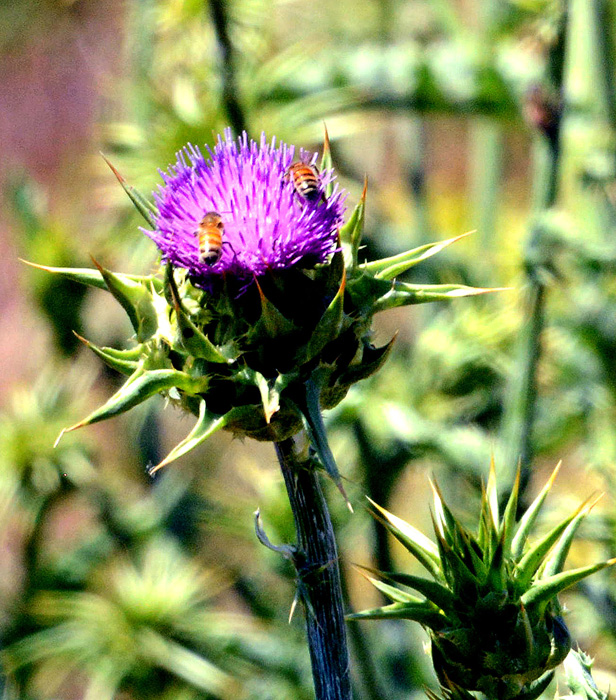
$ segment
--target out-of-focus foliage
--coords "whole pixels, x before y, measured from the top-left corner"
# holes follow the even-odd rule
[[[94,476],[94,469],[84,444],[69,441],[59,449],[54,449],[55,437],[61,427],[58,423],[70,404],[70,398],[67,394],[67,384],[71,384],[71,390],[81,382],[83,392],[91,388],[91,382],[83,362],[80,367],[74,367],[62,383],[56,378],[51,367],[39,377],[35,385],[31,389],[19,388],[9,398],[9,404],[0,417],[0,496],[3,514],[9,515],[12,506],[23,507],[36,517],[37,512],[43,502],[62,490],[84,488],[91,482]]]
[[[51,677],[60,686],[75,670],[90,675],[85,698],[113,698],[120,688],[129,688],[138,697],[152,697],[152,688],[159,687],[156,697],[167,697],[170,687],[182,685],[181,680],[196,691],[219,698],[239,697],[239,685],[216,664],[231,632],[220,617],[208,610],[207,601],[220,586],[207,572],[185,560],[172,542],[155,538],[141,553],[136,564],[129,561],[113,561],[94,573],[95,583],[87,592],[41,591],[32,597],[26,612],[41,630],[9,646],[3,654],[8,672],[36,665],[36,673],[28,681],[28,686],[42,686],[48,692]],[[209,659],[213,647],[215,659]]]
[[[96,118],[86,153],[72,151],[60,184],[42,176],[46,161],[11,169],[4,201],[12,236],[1,253],[55,266],[90,266],[90,254],[107,267],[149,274],[156,262],[152,244],[137,231],[141,222],[97,152],[101,149],[140,190],[148,192],[185,142],[208,143],[228,124],[307,146],[319,144],[325,119],[343,182],[357,202],[366,171],[369,181],[364,257],[372,259],[478,229],[433,263],[405,272],[406,282],[512,287],[507,293],[404,314],[388,310],[376,331],[377,344],[400,331],[388,363],[378,376],[358,385],[328,419],[333,446],[349,497],[358,503],[364,493],[414,524],[423,510],[425,473],[434,470],[447,500],[454,494],[461,519],[473,511],[484,466],[493,452],[505,478],[514,473],[518,460],[500,461],[502,427],[513,380],[522,376],[519,343],[531,323],[525,292],[538,277],[545,293],[538,356],[533,359],[537,397],[531,401],[533,472],[562,457],[564,486],[545,517],[554,523],[572,509],[582,486],[606,492],[570,553],[573,568],[616,555],[616,385],[614,381],[616,230],[615,4],[613,0],[489,0],[475,3],[435,0],[306,3],[302,0],[137,0],[109,6],[121,31],[112,33],[90,0],[11,0],[0,7],[0,56],[16,60],[48,32],[84,61],[76,67],[96,90]],[[259,505],[273,541],[291,542],[292,524],[271,453],[222,438],[151,483],[144,473],[187,431],[161,403],[136,419],[115,418],[106,431],[65,438],[53,449],[59,430],[118,388],[118,376],[110,372],[98,377],[66,326],[109,347],[127,335],[127,325],[95,289],[51,286],[53,277],[24,267],[3,291],[6,304],[17,295],[38,311],[36,336],[28,327],[6,341],[20,346],[19,365],[4,364],[7,385],[41,335],[51,361],[33,390],[4,393],[0,435],[0,515],[2,526],[0,630],[4,663],[17,670],[18,700],[61,700],[90,691],[90,697],[155,697],[176,700],[222,696],[294,700],[313,697],[299,620],[286,624],[295,589],[291,568],[255,542],[252,513]],[[358,700],[406,699],[434,680],[420,651],[422,636],[408,624],[390,621],[352,631],[354,690]],[[569,627],[597,659],[593,670],[615,674],[616,588],[613,575],[601,575],[567,595]],[[360,508],[352,518],[334,496],[342,565],[367,560],[382,570],[395,570],[400,551]],[[4,93],[3,110],[15,124],[27,113],[37,130],[50,121],[49,101],[24,107],[16,103],[26,84]],[[559,133],[555,200],[545,209],[550,136],[556,113]],[[358,609],[383,604],[348,571],[349,598]],[[47,99],[74,100],[73,85],[51,74]],[[118,55],[118,69],[107,76],[93,45],[96,38]],[[552,69],[566,8],[568,12],[563,75]],[[187,581],[219,581],[215,596],[187,595]],[[155,606],[154,592],[188,572]],[[64,387],[63,361],[77,366]],[[69,144],[70,134],[60,123],[56,141]],[[146,629],[146,643],[135,644],[137,627]],[[109,661],[128,644],[121,666]],[[147,578],[163,558],[165,574]],[[48,133],[36,151],[54,146]],[[527,97],[551,94],[543,104]],[[67,628],[77,634],[58,644]]]
[[[307,662],[291,650],[301,644],[295,632],[284,631],[284,612],[272,607],[263,624],[246,612],[217,609],[215,602],[223,596],[251,602],[251,571],[208,566],[197,553],[208,541],[201,530],[211,508],[186,480],[172,476],[163,479],[148,493],[137,493],[122,476],[124,487],[109,481],[96,470],[84,445],[71,439],[53,449],[56,420],[67,420],[62,401],[67,387],[55,381],[38,387],[36,393],[23,390],[15,394],[12,409],[1,416],[0,445],[3,457],[0,486],[4,532],[12,532],[11,550],[19,543],[23,556],[21,571],[13,582],[3,581],[2,633],[1,665],[11,678],[6,690],[8,698],[48,698],[82,685],[85,698],[114,698],[121,691],[137,698],[261,698],[263,683],[270,686],[273,698],[308,698],[309,678]],[[266,599],[254,592],[256,610],[268,611]]]

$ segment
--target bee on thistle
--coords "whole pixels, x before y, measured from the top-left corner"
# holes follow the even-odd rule
[[[220,258],[222,254],[224,225],[221,217],[218,212],[212,211],[205,214],[200,222],[196,233],[198,238],[199,258],[201,262],[210,265],[214,265]]]
[[[320,198],[324,203],[325,197],[320,191],[320,179],[318,171],[316,167],[302,162],[294,162],[288,169],[285,176],[287,179],[291,179],[295,192],[302,198],[310,202],[314,202]]]
[[[315,155],[275,141],[268,142],[263,134],[259,143],[249,140],[246,134],[235,140],[227,131],[214,148],[204,154],[195,146],[190,145],[178,153],[178,161],[163,176],[164,183],[154,195],[158,213],[150,230],[143,230],[161,249],[163,260],[186,270],[191,284],[210,292],[224,277],[243,289],[260,277],[273,271],[326,263],[337,248],[338,231],[344,220],[346,191],[334,185],[335,173],[328,168],[321,172],[308,168],[312,181],[316,178],[315,201],[330,184],[333,192],[318,206],[296,193],[289,174],[293,163],[313,163]],[[214,237],[210,236],[212,249],[209,257],[204,254],[210,252],[207,234],[221,235],[221,243],[215,245]],[[306,217],[303,210],[310,207],[311,215]],[[213,254],[221,245],[218,260]],[[210,217],[220,215],[222,222]],[[307,203],[298,207],[299,201]]]
[[[279,443],[302,431],[309,412],[315,435],[321,435],[317,408],[333,408],[342,400],[352,384],[374,373],[387,358],[392,343],[379,348],[370,342],[370,321],[375,312],[408,304],[487,292],[455,284],[426,289],[420,299],[415,286],[393,280],[400,272],[457,239],[414,251],[361,266],[357,258],[363,222],[365,191],[345,226],[346,191],[339,187],[327,157],[322,172],[314,166],[317,155],[273,139],[250,140],[245,132],[235,140],[228,129],[206,153],[189,144],[177,154],[177,161],[164,172],[152,204],[114,172],[150,227],[141,230],[159,247],[165,277],[117,275],[105,270],[70,272],[70,276],[99,287],[101,280],[126,308],[141,346],[137,360],[134,347],[120,354],[90,345],[112,368],[132,373],[127,383],[105,405],[67,431],[122,413],[155,393],[167,393],[187,411],[199,416],[198,429],[150,472],[171,461],[219,429]],[[340,475],[324,443],[319,443],[319,459],[340,488]],[[349,261],[341,249],[341,238],[351,245]],[[179,288],[174,271],[182,271]],[[64,268],[43,268],[64,274]],[[301,295],[302,304],[292,303]]]

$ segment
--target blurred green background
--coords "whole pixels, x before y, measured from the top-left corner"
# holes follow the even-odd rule
[[[447,304],[389,311],[375,322],[375,343],[382,344],[399,332],[391,361],[378,375],[362,383],[327,417],[332,445],[357,512],[351,517],[335,490],[330,489],[350,610],[381,604],[377,593],[352,566],[353,562],[387,569],[413,566],[361,508],[364,493],[429,534],[429,476],[434,476],[461,516],[472,519],[492,454],[505,492],[520,458],[528,497],[561,458],[564,465],[550,501],[553,521],[594,491],[604,492],[570,557],[572,567],[616,556],[616,54],[616,3],[612,0],[334,0],[5,0],[0,5],[0,248],[4,271],[0,279],[0,399],[0,665],[6,700],[266,698],[296,700],[313,697],[300,613],[287,623],[295,588],[292,566],[256,542],[252,514],[259,506],[268,535],[276,543],[293,541],[292,521],[271,445],[239,442],[222,433],[150,481],[145,471],[190,431],[191,424],[158,398],[126,415],[66,436],[52,448],[60,429],[77,421],[110,395],[120,380],[74,337],[73,330],[100,345],[125,347],[132,330],[111,298],[26,266],[18,258],[48,265],[91,266],[91,256],[113,270],[140,273],[156,269],[156,253],[130,203],[98,152],[103,151],[132,185],[149,194],[183,144],[211,144],[225,126],[319,150],[326,124],[339,177],[353,206],[368,175],[366,259],[476,230],[474,234],[407,274],[411,281],[505,287],[510,290]],[[411,698],[436,685],[422,647],[427,637],[414,623],[350,623],[356,699]],[[606,571],[565,595],[574,640],[596,658],[595,677],[604,689],[616,681],[616,575]]]

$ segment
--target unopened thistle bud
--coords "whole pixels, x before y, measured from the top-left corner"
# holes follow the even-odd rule
[[[490,700],[535,699],[544,691],[553,677],[553,669],[564,660],[570,649],[570,636],[562,616],[557,594],[591,574],[615,563],[616,559],[563,572],[565,560],[577,529],[594,504],[587,501],[534,544],[528,543],[528,537],[559,467],[516,525],[516,516],[519,475],[502,517],[499,513],[495,474],[492,469],[487,488],[483,494],[477,534],[473,534],[458,521],[444,502],[438,488],[434,486],[434,526],[436,542],[430,540],[410,525],[372,502],[373,514],[429,572],[431,579],[401,573],[372,571],[371,581],[393,604],[351,615],[351,619],[407,619],[417,621],[430,631],[432,661],[446,697],[467,698],[470,691],[481,691]]]

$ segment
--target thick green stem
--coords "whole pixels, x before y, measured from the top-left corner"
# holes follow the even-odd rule
[[[350,668],[337,549],[328,508],[313,463],[298,457],[293,439],[287,439],[275,445],[295,522],[297,541],[294,557],[294,563],[297,573],[298,591],[305,608],[307,634],[315,686],[316,700],[351,700]]]

